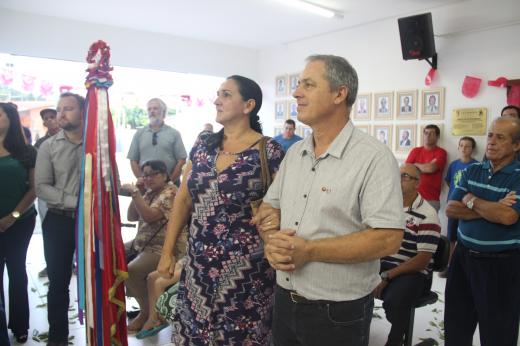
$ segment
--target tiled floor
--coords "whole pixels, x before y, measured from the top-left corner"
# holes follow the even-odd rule
[[[30,332],[37,330],[45,333],[48,329],[45,306],[39,306],[45,304],[47,288],[45,284],[46,280],[38,277],[38,273],[45,265],[43,254],[42,238],[38,225],[31,241],[27,263],[27,268],[29,279],[29,292],[31,311],[30,324],[31,328]],[[413,344],[418,344],[423,338],[434,338],[442,345],[442,341],[439,337],[439,327],[432,326],[432,322],[436,324],[442,320],[444,304],[440,301],[436,304],[416,310]],[[390,326],[384,316],[384,312],[380,307],[380,301],[376,301],[376,307],[370,333],[370,345],[377,346],[384,345]],[[129,345],[137,346],[152,345],[170,345],[170,328],[166,328],[156,336],[143,340],[138,340],[133,335],[129,336]],[[84,327],[80,325],[76,318],[71,318],[70,335],[74,336],[73,345],[86,345]],[[446,281],[435,276],[433,289],[439,292],[443,292]],[[71,286],[71,301],[75,302],[76,293],[76,281],[74,275]],[[25,345],[43,345],[45,344],[30,339]],[[77,311],[76,302],[69,316],[74,317]],[[474,345],[479,345],[478,331],[474,339]],[[128,306],[136,305],[131,301],[127,301]],[[123,236],[127,238],[132,235],[127,233]],[[8,281],[7,277],[4,282]]]

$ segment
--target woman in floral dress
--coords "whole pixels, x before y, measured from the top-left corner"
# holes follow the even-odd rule
[[[177,236],[191,215],[186,264],[181,277],[172,340],[175,345],[268,345],[270,340],[271,318],[275,280],[275,273],[264,257],[262,237],[250,221],[252,217],[251,201],[263,198],[259,144],[262,137],[258,114],[262,101],[261,89],[254,81],[240,76],[230,76],[219,88],[215,102],[218,122],[224,126],[219,133],[199,137],[192,150],[183,181],[174,205],[166,239],[158,269],[162,273],[172,275],[175,262],[172,253]],[[266,149],[270,174],[276,173],[283,156],[283,150],[278,143],[271,139],[266,143]]]

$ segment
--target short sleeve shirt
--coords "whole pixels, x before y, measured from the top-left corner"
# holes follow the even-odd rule
[[[418,191],[426,200],[439,201],[440,195],[443,171],[445,167],[447,159],[447,152],[443,149],[439,147],[430,150],[422,146],[423,147],[417,147],[412,150],[405,162],[413,164],[416,163],[422,164],[429,163],[434,159],[436,159],[437,171],[433,173],[422,173]]]
[[[281,165],[280,169],[263,201],[281,210],[281,229],[289,228],[296,230],[298,236],[308,239],[317,239],[343,236],[371,228],[385,228],[402,230],[404,226],[403,205],[398,165],[390,150],[374,138],[357,129],[349,121],[330,145],[326,152],[316,159],[312,136],[294,144],[287,154]],[[284,288],[295,291],[309,299],[321,299],[337,301],[353,300],[366,296],[379,284],[379,260],[350,264],[311,262],[291,273],[277,271],[277,283]]]

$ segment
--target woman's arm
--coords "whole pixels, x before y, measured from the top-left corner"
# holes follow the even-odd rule
[[[139,216],[139,214],[145,223],[151,223],[159,220],[163,218],[164,216],[162,212],[159,208],[149,206],[141,194],[137,189],[132,192],[132,201],[129,207],[128,216],[137,216],[130,213],[132,207]],[[131,221],[137,221],[138,217],[133,220],[128,219]]]
[[[22,198],[18,203],[13,211],[17,211],[22,215],[34,202],[36,197],[35,192],[34,168],[30,168],[28,172],[29,188]],[[16,220],[11,213],[0,219],[0,232],[7,230]]]
[[[187,182],[187,178],[191,172],[192,166],[191,162],[188,162],[185,171],[181,185],[174,202],[167,227],[165,241],[163,247],[160,261],[157,268],[160,273],[164,275],[173,275],[175,262],[174,251],[177,239],[179,235],[187,223],[193,204],[188,191]]]

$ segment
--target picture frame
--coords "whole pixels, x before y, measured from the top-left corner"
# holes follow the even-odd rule
[[[297,101],[295,100],[290,100],[289,102],[288,100],[287,114],[287,118],[296,121],[297,119],[298,112],[297,109]]]
[[[420,124],[416,127],[418,127],[417,132],[417,146],[422,146],[423,144],[423,134],[424,128],[428,125],[435,125],[439,127],[440,131],[440,135],[438,141],[438,146],[442,146],[442,144],[444,133],[444,124],[431,122],[432,123],[426,123]]]
[[[353,106],[353,111],[352,109],[353,117],[352,115],[353,120],[371,120],[371,93],[362,93],[357,95],[356,101]]]
[[[374,120],[389,120],[393,119],[394,101],[394,91],[388,92],[374,93],[373,107]]]
[[[284,76],[277,76],[275,79],[275,95],[278,97],[282,97],[287,95],[288,85],[288,80],[287,75],[282,75]]]
[[[273,137],[277,136],[282,134],[283,130],[283,125],[275,125],[274,128]]]
[[[370,129],[370,124],[366,124],[358,125],[356,123],[355,127],[360,130],[367,134],[368,134],[372,133],[370,132],[371,128]]]
[[[274,109],[275,117],[275,121],[284,121],[287,117],[287,102],[285,101],[276,101],[275,104],[275,111]]]
[[[421,119],[428,120],[444,120],[444,98],[445,90],[443,87],[437,88],[423,89],[421,96]]]
[[[396,152],[406,153],[410,151],[411,149],[415,147],[416,143],[416,125],[412,123],[402,124],[396,125],[396,129],[395,134],[396,132],[395,144]]]
[[[301,126],[301,137],[305,139],[306,138],[310,136],[312,136],[312,128],[311,128],[307,126]]]
[[[291,74],[289,77],[289,82],[288,95],[291,96],[297,88],[298,87],[299,75],[300,74]]]
[[[396,94],[396,120],[402,120],[400,119],[406,120],[417,119],[417,100],[418,90],[405,90],[403,91],[398,91]]]
[[[374,125],[373,128],[373,136],[382,143],[386,145],[390,148],[392,148],[392,138],[393,140],[392,133],[392,125]]]

